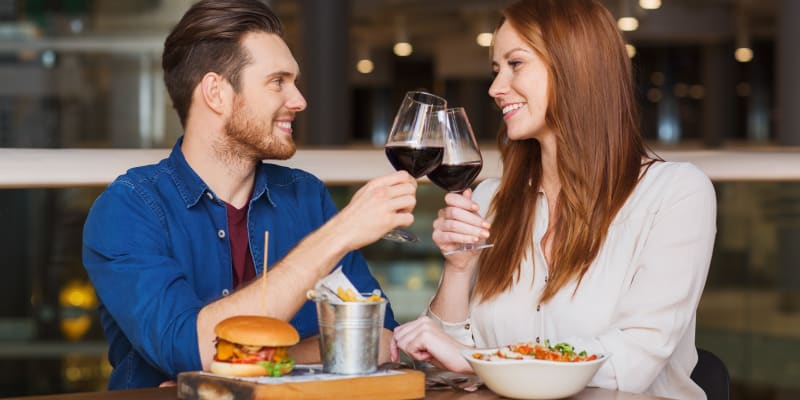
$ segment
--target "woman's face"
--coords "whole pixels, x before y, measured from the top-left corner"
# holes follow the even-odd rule
[[[552,134],[545,120],[548,102],[548,84],[549,80],[547,67],[537,54],[508,23],[504,23],[498,30],[495,36],[492,57],[492,68],[496,76],[489,90],[489,94],[495,101],[502,111],[509,139],[516,140],[535,138],[541,141],[544,136]]]

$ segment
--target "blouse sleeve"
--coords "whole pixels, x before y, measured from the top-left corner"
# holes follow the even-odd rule
[[[616,308],[613,318],[613,328],[595,338],[564,338],[578,347],[593,352],[608,352],[611,356],[593,379],[590,385],[634,392],[645,392],[668,362],[677,362],[670,359],[689,329],[693,329],[698,304],[704,287],[710,264],[716,230],[716,199],[713,185],[701,171],[689,164],[683,164],[680,173],[664,186],[664,202],[656,213],[648,235],[640,239],[645,241],[626,290]]]
[[[475,342],[473,338],[471,327],[471,322],[469,318],[460,322],[448,322],[444,321],[438,316],[428,307],[426,311],[425,315],[430,318],[441,326],[446,334],[455,340],[464,345],[472,347],[475,347]]]

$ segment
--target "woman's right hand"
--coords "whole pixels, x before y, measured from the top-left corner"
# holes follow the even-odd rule
[[[478,204],[472,201],[472,190],[468,189],[461,194],[455,193],[448,193],[445,197],[445,207],[439,210],[437,217],[433,223],[433,232],[432,239],[442,252],[446,253],[456,249],[467,243],[474,243],[489,237],[490,224],[483,219],[477,212],[479,208]],[[460,269],[464,269],[473,264],[472,260],[480,253],[473,251],[454,253],[446,256],[448,263]]]

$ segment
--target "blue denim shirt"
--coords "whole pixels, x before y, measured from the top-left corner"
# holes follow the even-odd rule
[[[233,281],[226,206],[190,167],[182,155],[180,138],[168,158],[157,164],[134,168],[116,179],[98,198],[89,213],[83,232],[83,262],[100,300],[99,312],[104,331],[109,343],[109,361],[114,368],[109,382],[109,389],[151,387],[176,377],[179,372],[201,369],[196,328],[197,314],[202,307],[230,293]],[[268,265],[273,265],[306,236],[329,220],[337,211],[323,183],[308,172],[262,163],[257,169],[247,222],[251,253],[258,274],[262,272],[264,231],[269,231]],[[379,287],[360,252],[347,253],[340,263],[344,271],[360,291],[369,292]],[[291,321],[303,338],[319,334],[314,303],[306,302]],[[391,308],[387,307],[384,326],[390,330],[397,326]],[[267,301],[281,301],[280,293],[267,294]]]

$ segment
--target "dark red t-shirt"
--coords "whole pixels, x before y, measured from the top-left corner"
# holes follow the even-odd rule
[[[229,239],[231,248],[233,279],[233,287],[234,289],[247,282],[255,277],[255,266],[250,251],[247,227],[248,204],[241,209],[237,209],[226,202],[228,222]]]

